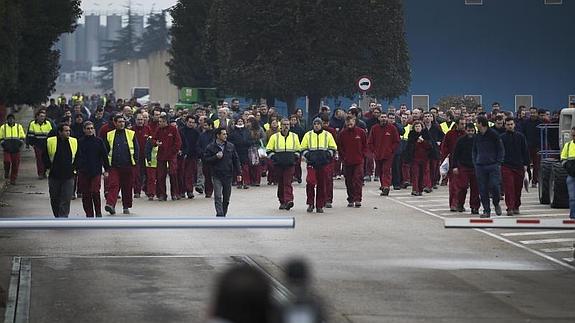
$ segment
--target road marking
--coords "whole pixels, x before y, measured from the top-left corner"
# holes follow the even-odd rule
[[[574,262],[575,260],[575,258],[563,258],[564,261],[569,262]]]
[[[524,250],[541,257],[556,264],[569,269],[575,271],[575,266],[569,264],[565,262],[567,258],[563,258],[564,261],[559,260],[552,257],[544,253],[537,250],[532,249],[528,247],[515,242],[506,238],[490,232],[483,229],[472,229],[475,231],[483,233],[496,239],[514,246]],[[397,198],[390,198],[388,199],[397,203],[408,207],[439,219],[445,220],[445,218],[420,208],[396,199]],[[573,262],[572,260],[567,262]]]
[[[540,251],[548,253],[563,252],[572,252],[575,248],[573,247],[566,247],[564,248],[554,248],[540,249]]]
[[[559,238],[555,239],[549,239],[533,240],[529,240],[521,241],[519,242],[526,245],[539,244],[554,243],[571,242],[575,242],[575,238]]]
[[[558,234],[566,234],[575,233],[575,231],[557,230],[553,231],[549,231],[523,232],[517,232],[501,233],[502,236],[520,236],[539,235]]]

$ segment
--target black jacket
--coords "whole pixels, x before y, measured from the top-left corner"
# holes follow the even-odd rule
[[[516,131],[512,132],[508,132],[506,131],[500,136],[505,150],[505,154],[503,162],[503,165],[513,168],[520,168],[523,166],[529,166],[530,163],[529,154],[525,137],[522,133]]]
[[[225,142],[222,150],[214,140],[207,146],[203,156],[203,161],[207,163],[211,167],[213,176],[222,179],[228,179],[241,174],[241,167],[238,154],[237,153],[234,144],[230,142]],[[219,151],[223,151],[223,156],[220,160],[216,155]]]
[[[251,145],[250,134],[250,130],[244,127],[240,128],[233,127],[229,132],[228,141],[234,144],[235,147],[240,160],[240,163],[244,164],[248,162],[248,149]]]
[[[202,159],[203,158],[205,151],[207,147],[210,143],[214,142],[214,138],[215,139],[213,130],[207,130],[201,133],[200,133],[197,146],[198,152],[198,157],[199,155]]]
[[[92,177],[102,174],[102,167],[106,170],[110,169],[108,154],[103,140],[96,136],[84,136],[78,140],[78,149],[76,157],[77,170],[91,177]]]
[[[469,138],[466,134],[465,136],[460,137],[457,141],[452,162],[451,168],[457,168],[463,166],[469,168],[474,168],[472,156],[472,152],[474,137]]]
[[[525,120],[521,126],[523,134],[524,134],[529,148],[540,148],[541,142],[540,133],[541,129],[536,127],[542,122],[538,119],[534,120],[529,119]]]
[[[183,155],[190,159],[195,159],[199,157],[198,146],[200,135],[199,130],[185,126],[179,130],[182,142],[182,148],[181,148]]]
[[[501,164],[504,159],[505,151],[502,143],[500,138],[494,130],[488,128],[484,135],[479,133],[475,135],[475,141],[474,139],[472,154],[473,158],[473,162],[475,166],[481,165],[482,166],[497,164]]]
[[[418,137],[421,135],[423,139],[428,141],[431,145],[431,149],[428,156],[430,160],[435,160],[439,159],[439,150],[436,142],[431,136],[429,132],[424,130],[419,134],[413,130],[409,132],[406,148],[403,153],[403,157],[406,162],[410,163],[413,159],[415,151],[415,145]]]

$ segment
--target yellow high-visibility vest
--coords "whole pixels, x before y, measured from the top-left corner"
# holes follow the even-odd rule
[[[407,124],[404,128],[405,131],[401,138],[402,140],[406,140],[407,142],[409,135],[409,134],[411,130],[412,126],[411,124]]]
[[[337,146],[335,140],[330,132],[324,130],[318,134],[313,131],[315,130],[309,130],[304,136],[301,143],[301,150],[337,150]]]
[[[440,124],[442,132],[445,134],[450,130],[451,130],[455,123],[456,122],[451,121],[451,123],[449,126],[447,121],[445,121]]]
[[[23,140],[27,137],[24,131],[23,126],[15,122],[14,126],[10,126],[7,124],[0,126],[0,142],[4,140],[11,139],[19,139]]]
[[[298,137],[295,133],[289,132],[287,137],[285,137],[279,132],[272,135],[269,139],[266,148],[267,152],[296,152],[301,150],[300,145]]]
[[[561,152],[561,160],[571,160],[575,159],[575,142],[572,140],[568,142],[564,144],[564,145]]]
[[[50,161],[52,162],[54,158],[55,154],[57,150],[58,136],[53,136],[55,137],[49,137],[47,140],[47,151]],[[70,146],[72,155],[72,163],[74,162],[77,151],[78,144],[76,138],[70,137],[69,136],[68,141],[68,142]]]
[[[154,146],[152,149],[151,154],[151,159],[149,162],[146,158],[145,163],[145,164],[147,168],[157,168],[157,160],[158,146]]]
[[[52,129],[52,125],[50,122],[46,121],[42,124],[37,123],[34,119],[29,125],[28,132],[28,136],[33,137],[37,139],[46,139],[48,134]]]
[[[124,129],[126,135],[128,147],[130,152],[130,156],[132,165],[136,165],[135,158],[135,154],[134,139],[135,133],[134,131],[129,129]],[[112,130],[107,133],[107,139],[110,149],[108,156],[109,158],[110,166],[112,163],[112,158],[113,154],[114,142],[116,130]]]

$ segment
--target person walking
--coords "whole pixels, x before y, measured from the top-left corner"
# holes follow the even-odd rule
[[[352,116],[347,116],[345,122],[345,128],[338,135],[338,147],[339,156],[342,161],[344,172],[344,176],[347,194],[348,207],[361,207],[362,197],[363,176],[364,172],[363,170],[365,157],[368,151],[368,145],[365,130],[356,126],[356,118]]]
[[[483,117],[477,117],[477,127],[479,132],[475,137],[472,150],[472,156],[479,188],[480,197],[483,208],[482,218],[486,218],[490,217],[490,195],[493,202],[496,215],[500,216],[502,213],[500,205],[501,165],[504,159],[505,151],[501,140],[495,131],[489,128],[489,124],[487,118]]]
[[[378,124],[372,126],[367,143],[369,149],[373,154],[376,167],[375,175],[379,176],[380,184],[381,196],[389,196],[390,188],[392,181],[392,166],[395,152],[398,148],[400,143],[400,138],[397,129],[392,122],[389,122],[388,115],[384,113],[379,115],[378,120]]]
[[[6,123],[0,126],[0,146],[2,146],[3,152],[4,179],[9,179],[10,185],[15,185],[18,174],[20,161],[20,152],[21,148],[24,144],[26,137],[23,126],[15,122],[15,117],[13,114],[9,114],[6,119]]]
[[[299,158],[300,144],[297,134],[290,132],[290,121],[286,118],[282,118],[280,122],[280,132],[273,134],[269,139],[266,148],[269,158],[273,163],[276,170],[278,186],[277,191],[277,195],[280,203],[279,210],[290,210],[294,205],[294,199],[292,181],[294,177],[296,160]]]
[[[448,183],[449,202],[450,212],[464,212],[464,208],[463,205],[458,205],[458,181],[456,177],[459,175],[453,173],[454,164],[453,159],[456,146],[458,139],[466,135],[465,126],[466,125],[465,120],[459,118],[455,118],[452,125],[445,135],[440,147],[440,162],[443,162],[447,157],[449,162],[449,169],[447,173]]]
[[[46,179],[46,167],[44,163],[48,135],[53,129],[52,123],[47,120],[45,110],[41,109],[35,114],[35,120],[31,121],[28,127],[26,139],[26,146],[33,146],[36,160],[36,164],[38,179]]]
[[[135,132],[136,137],[140,148],[136,167],[134,167],[134,198],[140,198],[142,190],[146,193],[146,176],[145,149],[143,149],[146,144],[147,138],[152,135],[149,126],[145,125],[145,121],[144,116],[142,111],[138,111],[135,115],[135,124],[132,128]]]
[[[505,132],[500,136],[504,149],[504,159],[501,168],[501,176],[506,179],[502,182],[507,210],[507,215],[510,216],[519,214],[519,208],[521,204],[521,193],[523,186],[524,175],[530,165],[529,153],[525,137],[522,133],[515,131],[515,120],[511,117],[505,118]]]
[[[70,205],[74,188],[74,179],[75,159],[78,148],[77,140],[71,136],[71,130],[70,125],[60,124],[57,129],[57,136],[47,138],[46,143],[46,152],[43,156],[43,163],[49,171],[49,175],[48,182],[51,205],[53,213],[56,218],[63,217],[68,217],[70,210]]]
[[[179,132],[177,127],[168,124],[167,116],[163,115],[159,117],[159,126],[154,135],[153,138],[155,145],[158,146],[157,163],[157,187],[156,185],[158,199],[161,201],[167,201],[166,180],[169,173],[170,185],[170,191],[172,200],[179,200],[180,198],[177,175],[177,156],[182,144]]]
[[[202,166],[201,168],[204,180],[203,183],[203,187],[199,185],[196,187],[196,191],[201,194],[204,192],[206,198],[211,198],[214,189],[212,179],[212,168],[210,164],[205,162],[203,158],[208,145],[213,142],[215,138],[214,134],[213,121],[207,118],[203,124],[203,130],[200,135],[198,141],[198,150],[199,156],[202,156],[201,161]]]
[[[306,159],[307,165],[306,190],[307,196],[306,205],[308,205],[307,212],[312,213],[315,207],[317,213],[323,213],[327,196],[326,190],[328,173],[329,168],[328,165],[331,161],[337,150],[337,146],[335,140],[331,134],[323,129],[322,124],[322,119],[318,117],[313,120],[313,129],[307,132],[304,136],[301,144],[302,156]]]
[[[453,175],[451,180],[449,180],[449,186],[454,185],[454,189],[457,197],[456,203],[457,207],[457,211],[463,212],[468,188],[470,191],[470,206],[472,215],[479,214],[480,201],[478,184],[472,159],[472,151],[475,134],[475,125],[472,123],[467,123],[465,127],[465,136],[458,138],[450,163],[451,171]]]
[[[575,127],[571,127],[571,141],[565,143],[562,149],[560,158],[563,166],[566,170],[568,175],[566,181],[568,191],[569,199],[569,210],[570,208],[569,216],[571,219],[575,219]]]
[[[118,198],[118,194],[121,189],[122,195],[123,214],[130,214],[129,208],[131,208],[133,200],[132,194],[133,188],[133,172],[132,168],[136,165],[137,157],[139,154],[139,148],[136,136],[134,130],[125,129],[125,118],[121,115],[116,115],[113,120],[115,125],[115,129],[107,133],[105,143],[111,168],[110,169],[108,179],[108,191],[106,197],[106,203],[105,210],[112,215],[116,214],[115,207]]]
[[[207,146],[205,151],[203,160],[210,166],[212,174],[212,180],[214,188],[214,201],[217,217],[226,217],[231,195],[231,190],[233,177],[235,176],[237,181],[241,183],[241,167],[238,155],[233,144],[227,141],[227,130],[223,128],[216,128],[214,134],[216,139]]]
[[[198,148],[197,149],[200,133],[197,128],[196,116],[188,115],[185,119],[185,125],[179,130],[182,142],[182,146],[181,167],[177,167],[183,174],[180,176],[184,179],[179,183],[184,184],[180,187],[181,197],[186,194],[189,199],[194,198],[194,184],[197,176]]]
[[[104,177],[108,177],[108,171],[110,167],[109,163],[108,154],[104,142],[100,138],[95,135],[95,125],[90,121],[86,121],[83,126],[84,128],[84,136],[78,140],[78,150],[76,162],[78,173],[78,192],[81,194],[83,207],[87,217],[102,217],[101,206],[101,200],[100,193],[102,169],[104,169]]]
[[[236,183],[238,189],[249,189],[250,180],[249,169],[249,161],[248,152],[250,145],[250,134],[249,129],[246,128],[245,124],[245,120],[241,118],[236,118],[233,126],[231,126],[228,136],[228,140],[233,143],[235,147],[239,157],[242,170],[242,182]]]
[[[404,153],[405,161],[411,164],[411,171],[412,195],[417,196],[421,196],[422,192],[430,193],[432,190],[432,184],[430,170],[430,160],[437,159],[438,155],[436,143],[431,137],[428,131],[423,131],[424,124],[419,120],[415,120],[412,125],[413,129],[409,134],[407,145],[406,149]]]

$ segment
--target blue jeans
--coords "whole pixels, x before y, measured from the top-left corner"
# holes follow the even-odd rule
[[[570,176],[568,175],[566,179],[567,189],[568,189],[569,201],[570,214],[570,218],[575,219],[575,177]]]
[[[490,165],[476,165],[475,168],[481,203],[483,207],[483,213],[490,213],[490,193],[494,205],[498,205],[500,200],[501,172],[501,168],[499,164],[494,164]]]

